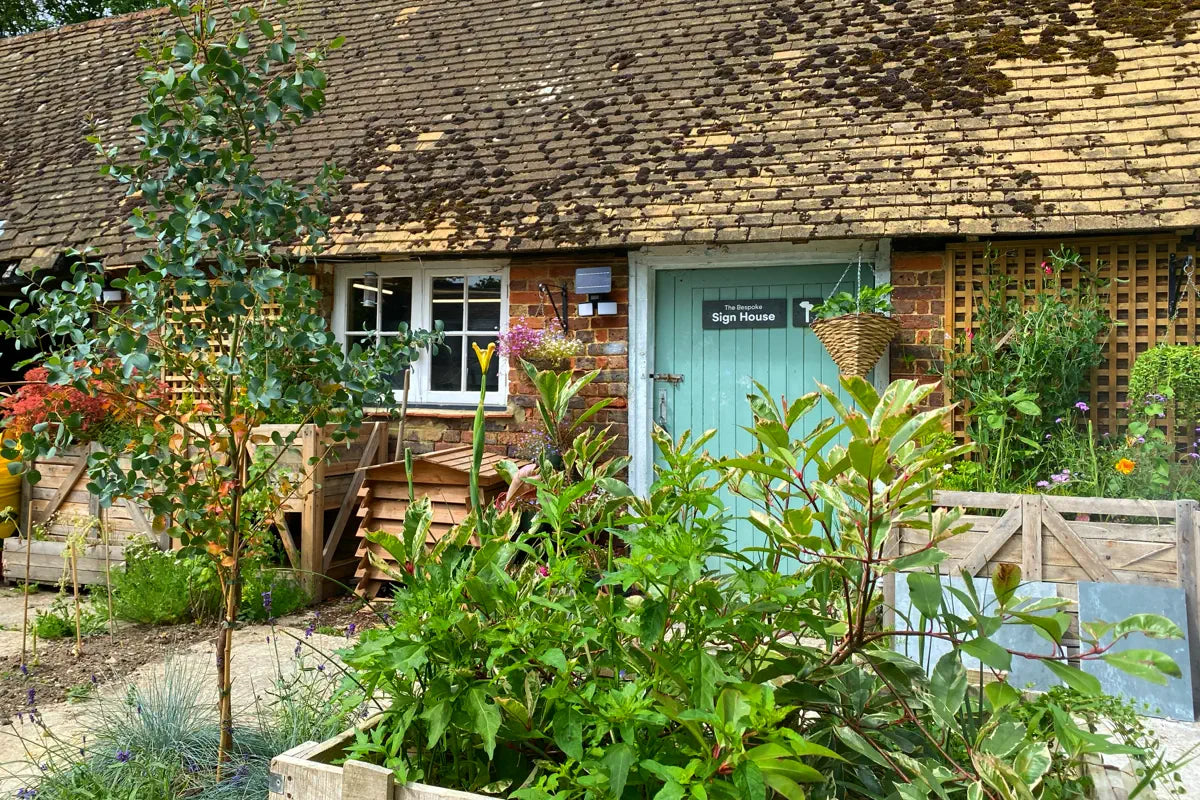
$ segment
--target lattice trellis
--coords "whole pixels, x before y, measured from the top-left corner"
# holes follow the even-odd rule
[[[195,379],[193,375],[181,375],[163,371],[162,379],[170,396],[175,399],[180,399],[184,396],[192,393],[192,386]],[[273,303],[257,305],[249,309],[248,315],[249,321],[253,324],[263,325],[278,320],[281,314],[281,306]],[[184,304],[180,310],[192,317],[202,314],[204,305],[190,305]],[[225,340],[218,352],[225,353],[232,342]],[[316,276],[310,278],[311,284],[316,287]]]
[[[1176,233],[1134,236],[1036,240],[992,243],[978,242],[948,245],[947,252],[946,291],[946,331],[956,338],[973,327],[975,311],[985,296],[991,275],[1007,275],[1030,291],[1040,288],[1044,275],[1040,264],[1048,260],[1049,252],[1065,245],[1079,252],[1085,265],[1110,283],[1106,293],[1112,318],[1118,322],[1106,346],[1106,360],[1093,374],[1090,393],[1091,418],[1100,432],[1121,430],[1129,376],[1136,356],[1157,344],[1200,344],[1200,303],[1191,291],[1184,291],[1174,320],[1169,317],[1169,265],[1172,254],[1179,258],[1198,253],[1196,243]],[[1063,273],[1064,282],[1077,280],[1079,274]],[[962,419],[958,419],[955,428],[962,431]]]

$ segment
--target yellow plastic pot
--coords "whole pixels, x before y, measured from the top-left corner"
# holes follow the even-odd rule
[[[10,537],[16,530],[16,522],[19,512],[21,497],[21,476],[11,474],[7,465],[11,462],[0,457],[0,513],[0,539]]]

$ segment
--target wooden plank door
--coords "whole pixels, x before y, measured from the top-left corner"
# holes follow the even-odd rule
[[[656,279],[654,384],[652,389],[653,421],[677,438],[689,429],[696,435],[712,428],[718,431],[707,447],[714,456],[730,456],[753,449],[753,436],[742,428],[753,423],[746,396],[754,392],[754,381],[763,384],[774,397],[794,398],[816,389],[818,382],[837,387],[837,368],[808,326],[797,326],[795,301],[826,299],[835,289],[845,265],[685,270],[660,272]],[[705,319],[712,311],[712,301],[752,301],[781,300],[786,318],[776,327],[743,328],[734,326],[715,328]],[[752,506],[745,500],[726,491],[723,497],[734,517],[729,544],[739,549],[761,545],[764,537],[746,519]],[[824,402],[809,419],[814,423],[833,412]],[[771,311],[780,308],[779,302],[764,305]]]

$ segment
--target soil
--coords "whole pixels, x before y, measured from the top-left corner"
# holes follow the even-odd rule
[[[145,665],[163,661],[168,655],[185,651],[195,644],[216,639],[219,628],[216,624],[197,625],[155,626],[118,623],[115,640],[105,633],[84,637],[81,657],[74,657],[74,639],[39,640],[36,660],[30,652],[26,660],[27,674],[21,672],[20,601],[18,592],[6,591],[2,605],[14,619],[0,616],[4,640],[0,649],[0,725],[11,721],[34,707],[43,707],[92,696],[106,686],[121,682]],[[279,621],[280,625],[302,628],[313,627],[313,631],[342,637],[353,623],[357,632],[379,624],[378,616],[363,608],[363,603],[355,597],[340,597],[325,602]],[[52,596],[48,592],[31,596],[32,605],[44,606]],[[30,688],[34,693],[30,703]]]
[[[141,625],[119,625],[114,643],[106,633],[84,637],[82,653],[77,659],[74,654],[75,639],[39,641],[36,660],[30,652],[27,664],[28,674],[22,675],[19,638],[14,652],[0,655],[0,724],[34,707],[59,703],[68,699],[69,693],[85,696],[93,694],[100,686],[121,680],[145,664],[160,660],[171,652],[182,650],[201,640],[216,638],[217,626],[183,625],[169,627]]]

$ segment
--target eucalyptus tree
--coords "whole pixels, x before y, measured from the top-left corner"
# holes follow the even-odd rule
[[[263,155],[323,109],[327,79],[321,63],[342,42],[310,43],[302,32],[251,7],[233,8],[211,2],[172,4],[170,30],[140,48],[144,107],[136,117],[135,158],[93,131],[102,171],[125,188],[132,211],[128,225],[146,248],[141,264],[114,277],[86,252],[78,253],[70,279],[36,278],[2,332],[40,351],[34,359],[48,368],[49,380],[144,410],[148,424],[89,460],[89,488],[107,504],[125,497],[143,502],[186,548],[215,560],[224,593],[224,621],[216,644],[222,753],[227,757],[232,743],[232,632],[238,617],[242,556],[295,486],[272,469],[297,435],[274,432],[268,441],[254,435],[256,425],[282,417],[300,423],[335,424],[334,440],[352,435],[366,408],[390,402],[390,381],[438,337],[413,331],[384,347],[344,352],[329,331],[311,275],[329,228],[328,204],[342,174],[328,162],[303,181],[264,176]],[[70,444],[79,422],[71,415],[5,442],[4,453],[30,461]],[[105,304],[105,289],[123,293],[122,303]],[[186,379],[163,385],[163,375]],[[275,456],[254,459],[253,449]]]

